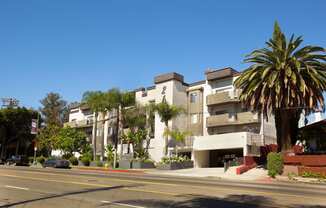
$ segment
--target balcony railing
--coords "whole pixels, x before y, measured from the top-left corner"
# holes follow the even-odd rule
[[[76,128],[89,127],[93,125],[93,119],[84,119],[86,120],[74,121],[73,121],[65,123],[65,126],[69,126],[73,128]]]
[[[237,90],[233,91],[229,91],[221,92],[209,95],[206,98],[207,104],[208,106],[213,105],[226,103],[233,102],[239,102],[239,91]]]
[[[249,112],[236,113],[238,114],[231,116],[230,117],[228,113],[225,114],[215,115],[208,117],[207,116],[206,125],[208,127],[224,126],[231,125],[238,125],[245,124],[258,123],[259,121],[257,114],[256,114]]]

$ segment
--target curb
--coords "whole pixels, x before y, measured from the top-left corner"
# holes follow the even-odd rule
[[[144,174],[145,172],[146,171],[138,170],[122,169],[112,169],[108,168],[94,167],[79,167],[73,166],[72,168],[76,170],[87,171],[89,172],[92,171],[100,172],[111,173],[109,172],[114,173],[129,173]]]

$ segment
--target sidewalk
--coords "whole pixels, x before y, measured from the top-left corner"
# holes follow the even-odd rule
[[[235,172],[236,167],[232,167],[226,172],[224,172],[224,168],[192,168],[188,169],[172,170],[160,170],[154,169],[145,171],[147,174],[158,175],[184,176],[185,177],[205,177],[221,179],[235,180],[256,181],[270,181],[271,179],[267,175],[267,171],[263,169],[257,168],[255,168],[247,172],[237,176],[236,171]]]

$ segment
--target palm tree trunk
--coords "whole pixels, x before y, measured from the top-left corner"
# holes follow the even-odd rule
[[[291,149],[291,123],[292,121],[291,116],[291,112],[287,110],[282,110],[281,113],[280,117],[281,121],[280,120],[281,127],[280,131],[281,131],[280,139],[280,143],[279,146],[281,147],[281,151],[285,152]]]
[[[103,162],[104,158],[104,145],[105,141],[104,143],[105,139],[105,116],[101,119],[103,119],[102,124],[103,131],[102,132],[101,147],[101,159]]]
[[[165,135],[165,139],[164,150],[164,155],[167,156],[168,154],[168,135]],[[167,122],[165,123],[166,129],[168,129],[168,123]]]
[[[92,135],[93,152],[93,160],[97,159],[96,158],[96,145],[97,129],[97,118],[98,114],[99,113],[95,112],[94,118],[95,116],[94,121]]]
[[[116,166],[117,164],[117,154],[118,148],[119,134],[120,118],[120,108],[119,106],[117,110],[117,114],[116,118],[117,116],[116,127],[115,143],[115,150],[114,155],[115,153],[114,159],[115,157],[114,162],[114,168],[118,167]],[[123,144],[122,146],[121,144],[121,150],[122,148]]]
[[[20,140],[21,139],[17,139],[16,149],[15,152],[16,157],[17,156],[19,152]]]

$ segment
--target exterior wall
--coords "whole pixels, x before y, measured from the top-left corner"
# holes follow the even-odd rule
[[[187,125],[188,130],[191,130],[193,136],[198,136],[203,135],[203,91],[202,87],[198,88],[190,89],[188,90],[188,94],[187,101],[188,105],[187,110],[187,121],[188,127]],[[191,96],[194,92],[196,95],[196,100],[195,102],[191,102]],[[195,116],[197,119],[197,123],[193,123],[192,118],[192,116]]]
[[[228,149],[243,148],[246,146],[247,142],[247,132],[239,132],[235,133],[230,133],[218,135],[200,136],[198,136],[194,137],[194,141],[193,150],[196,151],[210,150],[219,149]]]

